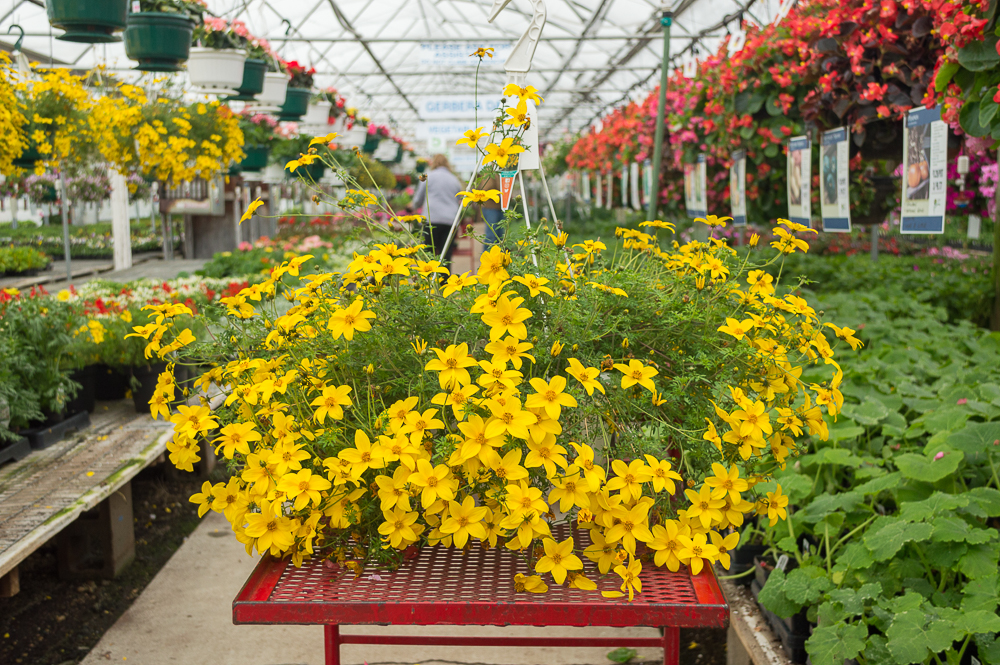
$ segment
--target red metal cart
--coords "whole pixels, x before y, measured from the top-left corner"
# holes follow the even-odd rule
[[[727,627],[730,611],[710,567],[697,576],[648,567],[641,572],[642,591],[632,603],[626,598],[605,599],[596,591],[583,591],[552,585],[545,594],[515,593],[513,579],[516,573],[530,574],[525,562],[514,553],[501,548],[487,549],[473,546],[468,552],[442,547],[426,547],[397,570],[366,570],[359,576],[343,568],[332,569],[315,559],[296,569],[289,561],[263,557],[233,603],[234,624],[322,624],[325,628],[326,665],[340,665],[340,644],[373,644],[530,647],[607,647],[628,646],[663,647],[665,665],[679,663],[679,627]],[[551,638],[340,635],[339,625],[478,625],[654,627],[663,628],[663,638]],[[618,590],[618,575],[600,576],[586,559],[584,572],[604,590]]]

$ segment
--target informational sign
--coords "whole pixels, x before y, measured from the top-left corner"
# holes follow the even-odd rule
[[[484,125],[492,122],[492,112],[500,105],[500,97],[486,97],[480,96],[477,103],[476,97],[472,95],[442,95],[440,96],[422,97],[417,100],[419,114],[422,120],[441,120],[476,119],[478,113],[478,118]]]
[[[589,172],[583,172],[581,177],[582,183],[583,200],[587,203],[590,203],[591,199],[591,185],[590,176]]]
[[[978,215],[970,214],[968,219],[967,238],[977,240],[980,238],[981,226],[981,219]]]
[[[653,188],[652,184],[653,172],[651,160],[646,160],[643,165],[643,204],[648,206],[648,205],[652,198],[652,192]]]
[[[693,218],[707,216],[707,167],[705,155],[699,154],[696,163],[684,165],[685,206],[688,215]]]
[[[799,136],[791,139],[788,146],[787,157],[787,192],[789,221],[811,227],[811,140],[808,136]]]
[[[602,176],[598,171],[595,178],[595,203],[596,207],[601,208],[603,207],[603,201],[602,194],[603,190],[602,185]]]
[[[509,208],[514,187],[514,181],[517,174],[517,167],[512,168],[506,168],[499,172],[500,180],[501,208],[505,211]]]
[[[614,173],[612,169],[607,175],[607,204],[609,209],[614,208],[613,190],[614,180]]]
[[[824,231],[833,232],[851,232],[849,188],[849,130],[845,127],[822,133],[820,156],[820,185],[821,193],[820,200]]]
[[[456,140],[463,137],[465,132],[472,128],[469,123],[463,122],[424,122],[418,124],[415,129],[416,138],[419,140],[428,140],[436,138],[440,138],[449,141],[454,144]]]
[[[623,207],[629,207],[629,179],[630,171],[628,165],[623,165],[620,172],[621,184],[621,203]]]
[[[943,234],[945,225],[947,154],[947,125],[940,119],[940,106],[931,109],[920,107],[908,111],[904,125],[904,151],[900,234]]]
[[[635,162],[630,163],[630,195],[632,207],[636,210],[641,210],[642,206],[640,199],[640,177],[639,164]]]
[[[486,44],[475,42],[455,42],[449,43],[421,42],[419,50],[419,63],[422,68],[465,68],[474,69],[481,64],[478,57],[469,56],[481,47],[490,47],[494,49],[493,58],[487,57],[482,59],[482,69],[500,69],[512,50],[513,46],[511,42],[493,42]]]
[[[530,170],[535,170],[540,169],[538,123],[534,121],[537,117],[537,108],[532,100],[527,101],[529,123],[527,129],[523,132],[521,143],[525,148],[524,152],[519,155],[519,169],[523,171]]]
[[[731,215],[733,219],[733,226],[747,226],[746,199],[746,153],[743,149],[732,153],[733,163],[730,168],[730,185]]]

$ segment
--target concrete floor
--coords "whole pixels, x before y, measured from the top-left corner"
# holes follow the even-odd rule
[[[133,604],[86,657],[80,665],[104,665],[109,662],[126,662],[130,665],[323,665],[323,629],[318,626],[236,626],[232,624],[232,601],[256,563],[233,536],[227,522],[220,515],[210,513]],[[340,650],[343,665],[431,664],[498,665],[610,665],[607,648],[479,648],[346,645]],[[495,627],[449,628],[363,626],[341,628],[344,634],[429,634],[532,636],[616,636],[657,637],[656,629],[566,628],[505,628]],[[639,649],[639,660],[662,660],[662,649]]]

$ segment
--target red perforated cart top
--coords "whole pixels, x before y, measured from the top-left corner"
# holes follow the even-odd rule
[[[583,591],[550,584],[545,594],[515,593],[513,579],[516,573],[531,574],[525,561],[515,553],[502,548],[484,549],[475,545],[467,552],[445,547],[426,547],[396,570],[366,569],[359,578],[346,568],[332,569],[321,560],[310,560],[297,569],[289,561],[263,557],[233,603],[234,624],[298,624],[489,625],[636,626],[725,627],[728,623],[728,607],[710,567],[694,577],[684,568],[676,574],[647,564],[641,573],[642,591],[631,603],[627,598],[605,598],[597,591]],[[616,574],[600,576],[593,564],[584,558],[585,574],[603,590],[619,590],[621,580]]]

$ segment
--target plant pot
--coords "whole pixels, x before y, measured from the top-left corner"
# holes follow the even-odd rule
[[[416,173],[421,174],[425,172],[427,170],[428,164],[424,162],[425,163],[418,163],[415,168],[416,172]]]
[[[278,109],[284,104],[287,92],[287,87],[289,80],[286,74],[279,72],[269,72],[265,74],[263,89],[261,93],[256,96],[257,101],[263,106]]]
[[[281,107],[279,115],[279,119],[285,121],[297,121],[305,115],[308,109],[309,99],[311,95],[311,91],[306,88],[288,88],[286,94],[285,100]]]
[[[367,130],[362,127],[357,126],[346,131],[338,137],[337,142],[342,146],[346,148],[362,147],[365,143],[368,137]]]
[[[265,77],[267,73],[267,64],[265,60],[247,59],[244,64],[244,71],[241,85],[237,89],[237,95],[228,98],[231,100],[246,101],[255,101],[257,95],[264,91]]]
[[[96,366],[90,365],[83,368],[76,370],[70,374],[69,378],[75,382],[80,384],[81,388],[77,394],[72,400],[68,401],[65,408],[67,414],[72,415],[83,412],[93,413],[95,410],[95,380]]]
[[[129,59],[138,61],[138,71],[173,72],[182,71],[182,64],[188,59],[195,22],[185,15],[176,13],[141,12],[130,14],[128,24],[124,36],[126,54]]]
[[[767,546],[761,545],[746,544],[730,552],[731,560],[728,575],[731,576],[746,574],[733,580],[737,584],[744,586],[749,586],[754,579],[756,575],[751,575],[747,572],[755,567],[755,561],[762,557],[767,550]]]
[[[166,368],[166,363],[159,363],[151,365],[146,365],[130,368],[131,377],[139,383],[136,387],[133,381],[132,398],[136,411],[140,413],[149,411],[149,402],[156,391],[159,376]]]
[[[116,369],[103,364],[94,366],[95,399],[101,401],[112,401],[124,399],[128,386],[128,381],[127,377]]]
[[[38,162],[43,160],[43,157],[36,147],[32,146],[24,149],[20,157],[13,160],[13,165],[19,168],[33,170]]]
[[[362,151],[369,154],[374,153],[377,149],[381,141],[381,138],[374,134],[367,134],[366,138],[362,147]]]
[[[234,94],[243,81],[246,56],[244,51],[233,49],[215,49],[196,47],[191,47],[187,68],[191,85],[198,88],[198,92],[206,94]]]
[[[270,149],[269,147],[258,147],[245,147],[244,150],[246,156],[243,161],[239,164],[239,170],[246,171],[259,172],[267,166]]]
[[[896,206],[896,196],[900,191],[900,179],[893,176],[873,176],[871,180],[875,195],[867,215],[857,215],[852,211],[851,219],[852,225],[861,226],[870,226],[883,223],[891,212]]]
[[[321,126],[326,127],[328,124],[330,111],[332,107],[332,103],[325,101],[320,101],[308,104],[306,113],[302,120],[302,124]]]
[[[772,629],[776,633],[789,660],[797,665],[804,665],[808,658],[805,648],[805,643],[811,633],[809,624],[805,617],[805,609],[789,619],[784,619],[766,609],[758,603],[758,607]],[[756,602],[763,585],[755,579],[751,585],[751,594]],[[798,629],[794,629],[789,625],[794,619]]]
[[[125,29],[128,21],[128,0],[47,0],[46,8],[49,21],[52,26],[66,31],[58,39],[66,41],[85,43],[108,43],[122,41],[114,33]]]

